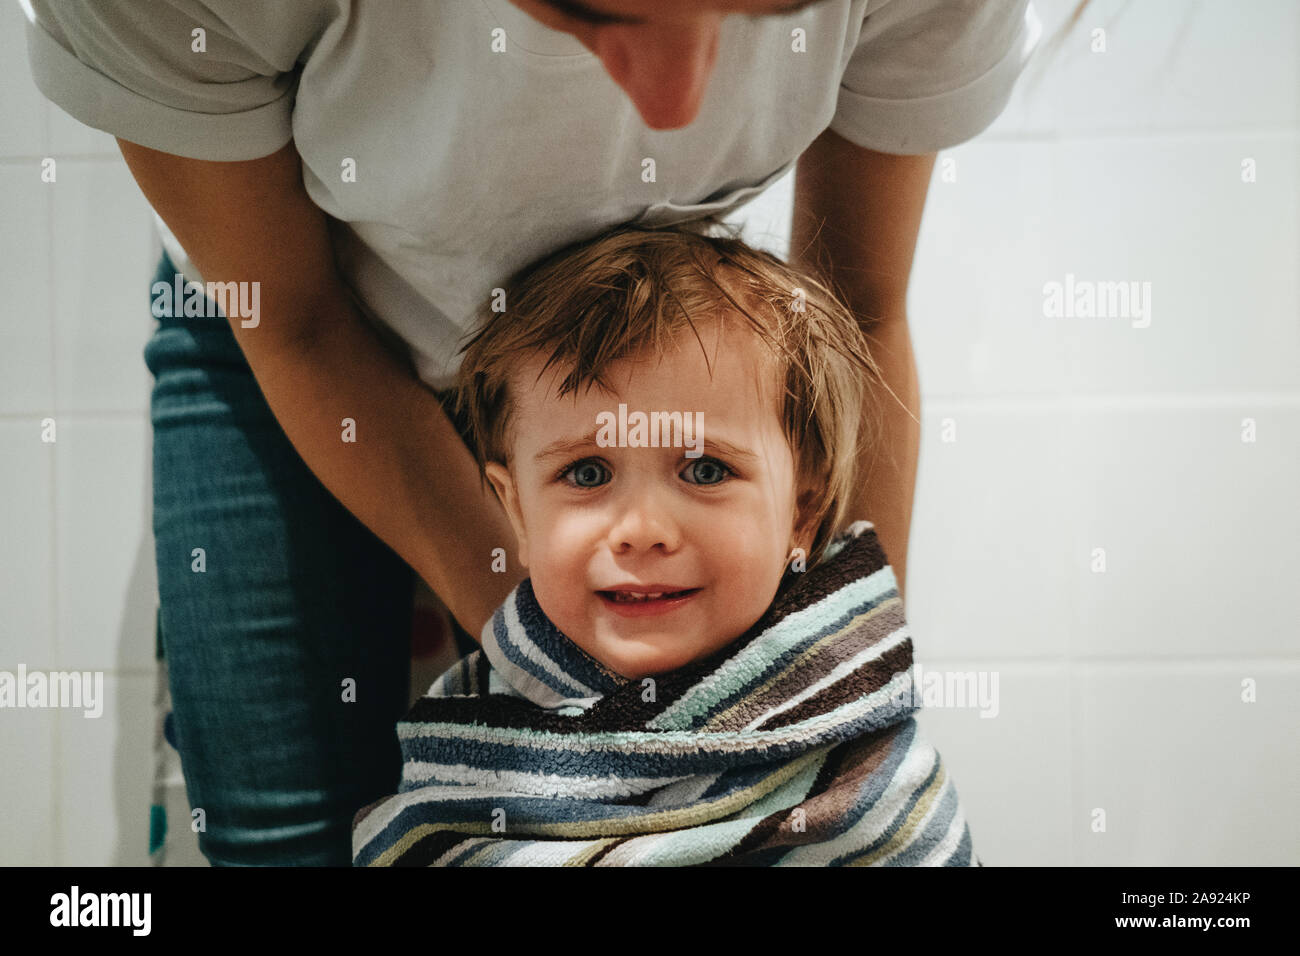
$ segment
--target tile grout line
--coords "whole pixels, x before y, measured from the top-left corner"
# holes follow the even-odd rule
[[[45,195],[47,273],[47,299],[49,325],[51,330],[50,363],[51,400],[55,429],[55,441],[51,449],[50,479],[51,631],[55,662],[61,667],[63,662],[58,606],[60,580],[58,531],[60,526],[57,493],[60,455],[58,451],[57,432],[59,420],[57,299],[54,194],[57,184],[57,171],[55,181]],[[52,762],[53,857],[56,864],[64,863],[64,777],[61,759],[63,731],[62,715],[56,713],[54,723],[54,758]],[[42,144],[48,155],[51,151],[51,104],[46,100],[42,113]]]
[[[69,153],[63,154],[59,157],[60,161],[94,163],[112,163],[122,161],[121,154],[103,153]],[[0,157],[0,166],[9,165],[23,166],[34,162],[38,163],[49,155],[48,153],[44,156],[40,156],[24,154],[13,154]]]
[[[1268,124],[1248,126],[1189,126],[1155,130],[1139,127],[1098,127],[1067,130],[1045,129],[994,131],[947,149],[957,149],[969,145],[994,145],[998,146],[1076,144],[1092,142],[1138,141],[1156,143],[1186,141],[1234,142],[1252,138],[1289,142],[1300,138],[1300,127],[1284,124]]]
[[[149,411],[146,406],[136,410],[111,410],[65,409],[59,413],[64,417],[92,422],[101,421],[115,423],[143,421],[147,423]],[[38,421],[49,415],[48,411],[35,410],[27,413],[17,412],[8,412],[0,413],[0,424],[29,424],[34,420]]]
[[[1116,669],[1129,669],[1137,665],[1189,670],[1199,667],[1222,667],[1246,664],[1284,669],[1288,667],[1300,668],[1300,658],[1277,656],[1244,656],[1196,658],[1174,657],[1068,656],[1065,651],[1060,655],[1024,656],[1005,655],[985,658],[937,655],[917,659],[927,668],[938,664],[971,665],[1002,664],[1012,667],[1044,665],[1078,668],[1094,667]]]
[[[951,393],[925,396],[926,401],[951,406],[961,405],[994,409],[1000,406],[1042,408],[1092,410],[1143,408],[1168,408],[1182,410],[1259,405],[1282,407],[1300,406],[1300,389],[1284,389],[1271,392],[1227,391],[1209,391],[1190,388],[1182,391],[1073,393],[1067,396],[1058,392],[969,394]]]
[[[1079,573],[1071,568],[1070,558],[1065,558],[1066,565],[1063,569],[1070,583],[1065,595],[1067,628],[1064,652],[1066,663],[1064,670],[1066,702],[1065,718],[1068,753],[1064,799],[1067,827],[1067,858],[1072,866],[1078,866],[1077,834],[1075,828],[1077,767],[1079,763],[1079,746],[1075,732],[1076,725],[1074,672],[1076,665],[1076,645],[1078,634]],[[1062,479],[1068,474],[1072,461],[1067,449],[1068,435],[1078,434],[1078,412],[1081,408],[1079,390],[1066,383],[1080,381],[1078,365],[1080,360],[1079,338],[1071,329],[1064,342],[1066,375],[1060,381],[1057,396],[1060,406],[1067,414],[1071,431],[1060,436],[1057,447],[1058,465]],[[1067,532],[1072,539],[1064,554],[1069,555],[1082,538],[1081,509],[1072,509]],[[1059,155],[1053,152],[1048,183],[1056,191]]]
[[[1237,409],[1255,407],[1290,409],[1300,407],[1300,392],[1206,394],[1191,390],[1185,392],[1140,393],[1081,395],[1063,397],[1049,393],[1028,393],[1021,395],[949,395],[923,396],[924,403],[945,409],[960,408],[983,411],[1037,412],[1049,410],[1113,411],[1124,410],[1167,410],[1180,411]],[[60,410],[64,417],[118,422],[146,420],[148,415],[147,403],[135,409],[70,408]],[[27,412],[15,411],[0,412],[0,423],[27,423],[46,414],[42,409]]]

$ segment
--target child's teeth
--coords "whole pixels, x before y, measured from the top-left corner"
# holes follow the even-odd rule
[[[619,600],[627,602],[642,601],[657,599],[663,597],[666,592],[657,592],[644,594],[633,592],[617,592],[617,596]]]

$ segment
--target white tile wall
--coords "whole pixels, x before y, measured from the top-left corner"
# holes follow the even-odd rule
[[[1293,131],[1284,137],[1248,135],[1136,139],[1130,137],[1059,144],[1054,148],[1058,231],[1049,278],[1063,283],[1068,272],[1077,279],[1150,282],[1150,317],[1046,319],[1038,308],[1038,321],[1062,326],[1071,333],[1069,388],[1078,392],[1296,389],[1300,384],[1300,324],[1296,323],[1297,284],[1296,251],[1300,246],[1300,143]],[[1255,158],[1257,182],[1242,183],[1242,158]]]
[[[0,414],[36,414],[52,407],[54,390],[51,259],[50,254],[51,235],[49,211],[53,203],[50,193],[54,186],[41,183],[38,159],[0,163],[0,193],[4,198],[3,228],[0,232],[0,283],[5,290],[4,305],[5,320],[0,330]]]
[[[1300,670],[1294,662],[1228,661],[1221,663],[1177,663],[1075,666],[1070,694],[1074,790],[1070,816],[1076,865],[1135,865],[1294,866],[1300,839],[1300,821],[1285,810],[1294,806],[1298,783],[1295,742],[1300,720]],[[1243,701],[1245,681],[1254,681],[1254,703]],[[1097,809],[1104,811],[1104,831],[1094,829]]]
[[[1008,657],[1060,658],[1068,647],[1069,565],[1069,511],[1061,506],[1062,493],[1071,483],[1064,462],[1066,437],[1051,416],[1017,403],[988,409],[936,401],[925,406],[908,569],[908,617],[917,646],[943,657]]]
[[[1119,132],[1147,133],[1206,129],[1219,132],[1264,128],[1293,129],[1300,118],[1300,62],[1294,53],[1300,36],[1300,8],[1290,0],[1253,0],[1248,4],[1226,0],[1091,0],[1074,29],[1062,36],[1054,55],[1046,48],[1074,10],[1078,0],[1032,0],[1044,27],[1039,49],[1006,109],[987,132],[991,138],[1052,134],[1072,138],[1102,136]],[[1094,52],[1094,30],[1105,31],[1105,52]]]
[[[139,263],[151,263],[153,244],[151,210],[119,155],[115,158],[65,160],[59,164],[59,184],[53,192],[53,242],[55,267],[54,312],[56,400],[62,408],[93,412],[130,412],[135,419],[147,410],[151,378],[141,355],[154,322],[150,312],[148,282],[153,272],[141,273]]]
[[[4,64],[4,82],[0,84],[0,116],[5,121],[0,128],[0,157],[6,158],[44,156],[48,153],[50,119],[46,101],[42,98],[28,69],[24,26],[25,18],[21,8],[15,3],[6,3],[0,10],[0,64]],[[5,191],[6,207],[11,194]]]
[[[1124,130],[1136,132],[1199,129],[1234,131],[1263,127],[1294,127],[1300,116],[1300,63],[1295,52],[1300,33],[1300,7],[1289,0],[1253,0],[1248,4],[1224,0],[1094,0],[1064,46],[1053,83],[1057,107],[1057,128],[1076,136]],[[1106,52],[1092,53],[1092,31],[1099,27],[1106,31]]]
[[[107,702],[102,717],[86,720],[79,711],[0,710],[0,806],[0,864],[146,865],[151,777],[153,654],[156,585],[149,518],[148,374],[141,355],[152,326],[146,286],[156,257],[147,204],[134,185],[111,136],[82,126],[42,99],[28,73],[21,8],[7,1],[0,6],[0,286],[0,557],[0,669],[104,671]],[[55,182],[41,182],[42,159],[55,159]],[[44,418],[54,419],[56,442],[41,442]]]
[[[985,718],[977,706],[925,708],[917,719],[921,731],[937,749],[958,791],[968,819],[973,849],[985,866],[1061,865],[1070,862],[1071,749],[1069,745],[1071,720],[1068,667],[1063,661],[1038,663],[1011,659],[929,657],[923,637],[915,654],[923,675],[927,672],[984,672],[990,689],[996,686],[996,712]]]
[[[54,639],[55,573],[52,531],[55,503],[54,469],[57,444],[44,443],[40,419],[7,417],[0,419],[0,483],[0,525],[3,529],[4,544],[0,547],[0,602],[0,646],[7,664],[0,664],[0,669],[11,670],[19,661],[37,669],[56,668],[57,650]],[[56,420],[54,438],[58,436]]]
[[[1057,210],[1053,143],[987,144],[977,141],[938,156],[914,262],[909,305],[913,345],[924,395],[1004,395],[1059,392],[1070,364],[1063,325],[1043,322],[1040,305],[1043,281],[1054,274],[1051,260],[1062,230]]]
[[[923,392],[923,432],[910,558],[908,612],[923,667],[999,673],[999,716],[985,720],[973,709],[930,709],[919,718],[961,791],[977,851],[987,864],[1278,864],[1295,862],[1300,830],[1281,813],[1297,792],[1297,581],[1300,569],[1300,135],[1300,7],[1288,0],[1095,0],[1049,64],[1032,67],[1006,111],[982,137],[940,155],[918,244],[909,309]],[[83,127],[41,99],[29,77],[18,5],[0,2],[0,460],[0,667],[104,669],[108,703],[99,721],[57,711],[0,711],[0,761],[19,772],[0,774],[0,863],[145,863],[152,742],[154,569],[149,521],[148,374],[140,354],[152,325],[145,306],[155,247],[146,207],[107,134]],[[1125,317],[1050,319],[1043,312],[1043,285],[1075,280],[1151,282],[1152,323],[1140,329]],[[741,213],[751,241],[785,252],[791,191],[788,177]],[[1075,0],[1035,0],[1048,42]],[[58,183],[40,183],[40,158],[58,159]],[[40,443],[40,420],[58,420],[58,443]],[[1089,50],[1092,28],[1106,29],[1106,53]],[[1245,678],[1256,681],[1257,703],[1240,701]],[[1244,158],[1255,159],[1256,182],[1241,181]],[[1106,811],[1106,832],[1092,831],[1093,809]],[[1105,573],[1094,571],[1093,548],[1105,548]],[[1255,441],[1242,441],[1242,419],[1255,421]]]
[[[61,864],[73,866],[149,866],[149,809],[152,785],[153,707],[154,675],[150,674],[106,674],[103,689],[104,703],[102,716],[89,719],[77,710],[63,709],[58,712],[59,743],[56,753],[62,790],[62,826],[59,850]]]
[[[1300,569],[1300,513],[1295,492],[1300,486],[1300,404],[1283,405],[1233,398],[1199,402],[1190,399],[1170,408],[1135,403],[1127,407],[1077,410],[1072,417],[1068,472],[1074,477],[1068,506],[1074,522],[1069,566],[1075,607],[1070,649],[1076,658],[1255,660],[1295,656],[1297,648],[1297,573]],[[1242,442],[1244,418],[1255,421],[1255,442]],[[1093,571],[1093,549],[1104,549],[1105,573]]]
[[[55,463],[57,478],[54,544],[58,555],[57,625],[60,667],[71,670],[105,670],[139,675],[153,673],[157,580],[151,529],[151,480],[149,427],[143,416],[115,419],[67,416],[62,421]]]
[[[5,758],[6,772],[0,775],[0,804],[5,810],[0,828],[3,850],[0,863],[5,866],[47,866],[60,862],[59,844],[63,820],[56,803],[62,788],[62,771],[56,755],[56,729],[58,711],[51,709],[15,709],[5,711],[0,724],[0,752]],[[14,671],[16,663],[6,652],[4,669]]]

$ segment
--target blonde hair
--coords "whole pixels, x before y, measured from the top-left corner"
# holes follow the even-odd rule
[[[560,398],[592,384],[608,389],[606,376],[611,363],[662,347],[684,329],[697,332],[692,318],[734,315],[764,343],[780,376],[779,415],[796,463],[796,487],[813,490],[813,501],[801,501],[800,522],[816,528],[807,564],[815,564],[844,520],[855,485],[859,455],[868,440],[863,413],[877,369],[857,320],[818,276],[795,270],[775,256],[748,246],[735,235],[708,234],[725,225],[712,218],[668,228],[625,227],[557,251],[513,275],[504,287],[508,310],[494,313],[485,303],[477,332],[460,348],[463,358],[454,392],[454,406],[483,477],[488,460],[508,465],[513,440],[510,383],[523,364],[541,353],[548,357],[539,376],[554,365],[567,372],[559,388]],[[735,296],[728,279],[739,285]]]

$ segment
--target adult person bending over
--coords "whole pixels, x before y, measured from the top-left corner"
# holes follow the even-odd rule
[[[919,432],[917,379],[905,314],[907,282],[935,153],[981,132],[1002,109],[1039,29],[1028,0],[816,0],[451,0],[417,3],[209,0],[29,0],[32,69],[43,94],[81,121],[115,135],[133,175],[165,227],[162,277],[178,269],[189,281],[261,283],[258,324],[165,315],[144,353],[153,374],[154,514],[163,643],[189,800],[207,815],[199,846],[213,864],[347,864],[353,811],[395,788],[400,770],[394,723],[406,710],[411,572],[421,575],[473,636],[521,577],[512,530],[433,391],[451,384],[459,341],[478,304],[518,266],[627,220],[664,223],[733,207],[798,163],[793,256],[825,265],[872,336],[886,384],[902,401],[879,395],[890,456],[866,465],[872,478],[849,513],[871,516],[903,586]],[[627,514],[620,533],[640,539],[639,514]],[[491,572],[494,548],[510,557],[506,573]],[[193,548],[205,548],[205,573],[192,571]],[[341,700],[344,680],[355,680],[355,701]]]

